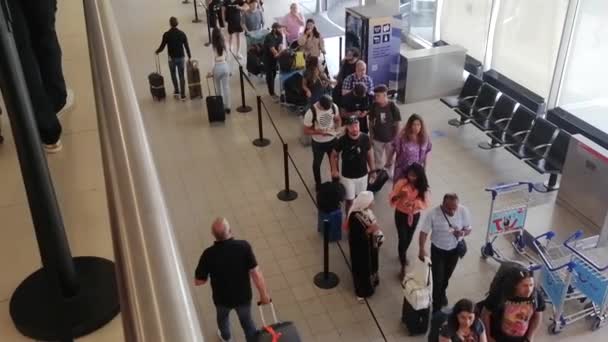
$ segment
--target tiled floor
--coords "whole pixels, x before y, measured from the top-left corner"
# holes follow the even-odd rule
[[[305,341],[384,341],[383,337],[367,306],[355,302],[348,269],[340,249],[334,243],[330,248],[331,269],[341,277],[341,284],[331,291],[321,290],[312,285],[312,278],[321,268],[322,254],[321,241],[316,231],[316,211],[294,169],[290,166],[292,187],[300,194],[296,201],[288,203],[277,201],[276,194],[282,187],[283,174],[281,144],[267,119],[263,128],[273,144],[262,149],[250,145],[257,133],[256,114],[232,113],[224,124],[208,125],[204,101],[177,102],[170,98],[162,103],[153,103],[148,92],[146,76],[153,68],[153,53],[171,15],[177,16],[190,39],[193,55],[200,60],[203,75],[209,69],[209,49],[201,45],[207,39],[203,24],[191,24],[192,7],[173,0],[152,2],[140,0],[122,1],[114,0],[113,5],[167,202],[187,270],[192,273],[202,249],[212,243],[208,227],[215,216],[222,215],[229,219],[238,237],[247,239],[252,243],[281,318],[295,321]],[[66,127],[65,150],[49,159],[74,255],[95,255],[112,257],[90,76],[81,4],[77,2],[60,2],[59,29],[65,53],[66,76],[76,92],[76,108],[63,119]],[[460,264],[448,290],[451,301],[466,297],[476,300],[482,297],[496,268],[494,262],[481,262],[477,251],[483,239],[489,207],[489,196],[483,190],[486,185],[517,180],[543,180],[538,175],[504,151],[482,151],[475,146],[484,137],[472,127],[457,129],[447,125],[447,119],[454,116],[442,104],[435,100],[401,107],[404,117],[415,111],[423,116],[433,133],[433,148],[429,168],[434,205],[446,191],[456,191],[472,212],[475,231],[470,240],[470,252]],[[39,265],[33,233],[10,134],[0,150],[1,189],[0,194],[0,217],[7,238],[0,240],[0,252],[3,275],[0,279],[0,335],[2,341],[23,341],[8,318],[8,301],[15,286]],[[425,338],[409,338],[399,322],[402,297],[397,277],[396,236],[391,212],[387,204],[387,187],[377,197],[375,210],[388,239],[381,252],[381,285],[368,303],[388,341],[421,341]],[[527,225],[534,234],[551,228],[565,233],[581,227],[582,223],[554,202],[553,195],[535,195]],[[311,152],[297,144],[301,129],[298,117],[282,109],[264,96],[276,126],[287,143],[294,161],[307,184],[312,184]],[[214,311],[208,286],[195,289],[197,306],[207,341],[216,341]],[[599,341],[605,332],[590,332],[586,323],[581,322],[552,338],[542,328],[537,340]],[[119,319],[82,341],[122,341]],[[283,14],[282,1],[268,0],[265,7],[267,19]],[[238,105],[238,72],[233,60],[234,75],[232,79],[233,109]],[[238,341],[244,341],[235,318],[232,325]],[[247,102],[253,106],[255,93],[247,86]],[[163,61],[166,84],[171,91],[168,71]],[[264,89],[263,81],[254,79],[257,89]],[[340,245],[348,257],[348,245],[344,242]]]

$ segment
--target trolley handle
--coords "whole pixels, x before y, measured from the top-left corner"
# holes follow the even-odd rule
[[[545,233],[538,236],[533,239],[533,244],[536,248],[540,257],[545,265],[549,271],[554,272],[566,267],[572,268],[574,264],[570,261],[566,262],[563,264],[558,266],[554,266],[552,262],[547,258],[544,252],[544,247],[541,240],[545,239],[550,242],[556,235],[553,231],[549,231]]]
[[[523,185],[527,185],[528,187],[528,192],[532,192],[534,188],[534,184],[530,182],[516,182],[514,183],[509,183],[486,188],[485,191],[491,192],[492,193],[492,197],[495,198],[499,192],[509,190],[516,187]]]
[[[578,240],[584,235],[582,230],[578,230],[563,243],[565,247],[572,251],[574,254],[596,270],[596,271],[601,272],[608,270],[608,265],[602,266],[599,265],[590,259],[579,251],[574,244]]]

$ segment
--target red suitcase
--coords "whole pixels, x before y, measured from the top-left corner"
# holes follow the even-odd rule
[[[258,305],[263,326],[257,333],[255,341],[260,342],[300,342],[302,341],[293,322],[280,322],[277,318],[276,312],[273,304],[271,302],[269,305],[271,309],[273,317],[275,323],[270,325],[267,324],[263,313],[263,306],[259,304]]]

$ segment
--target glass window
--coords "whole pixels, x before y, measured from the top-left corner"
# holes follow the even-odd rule
[[[583,0],[580,4],[576,19],[559,100],[559,105],[567,109],[574,114],[578,111],[589,111],[587,107],[598,106],[603,107],[601,115],[608,118],[606,112],[608,104],[608,70],[605,66],[605,62],[608,58],[608,26],[605,22],[608,18],[608,2],[604,0]]]
[[[568,4],[568,0],[501,0],[496,27],[492,56],[492,68],[540,95],[544,97],[548,96],[561,37]]]
[[[410,13],[408,18],[409,24],[409,32],[416,35],[429,42],[433,42],[433,33],[436,11],[436,0],[410,0]]]
[[[329,19],[341,27],[345,28],[345,9],[351,7],[356,7],[360,5],[360,0],[327,0],[327,14]]]
[[[466,48],[469,55],[482,62],[485,55],[492,5],[492,0],[444,0],[440,21],[440,39],[451,44],[457,44]]]

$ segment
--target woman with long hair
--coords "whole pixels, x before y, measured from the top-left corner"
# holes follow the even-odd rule
[[[401,265],[400,278],[403,279],[405,272],[405,268],[408,262],[406,256],[414,234],[420,218],[420,212],[428,207],[430,198],[428,181],[424,169],[420,164],[414,163],[408,167],[404,173],[404,177],[400,179],[395,184],[389,198],[391,207],[395,208],[395,222],[398,235],[398,253]]]
[[[474,303],[467,299],[462,299],[454,305],[451,313],[446,321],[439,331],[439,342],[486,342],[487,340],[484,326],[480,319],[476,317]]]
[[[399,134],[395,138],[392,143],[392,152],[387,158],[385,168],[390,170],[390,168],[393,164],[393,158],[394,156],[394,172],[393,170],[394,182],[405,176],[405,170],[411,165],[416,163],[426,168],[428,160],[428,155],[431,151],[432,145],[425,126],[424,121],[418,114],[412,114],[408,119],[406,124]]]
[[[525,267],[516,265],[507,269],[502,277],[492,282],[489,294],[484,302],[481,317],[487,330],[488,340],[494,342],[508,341],[513,342],[521,342],[532,341],[535,333],[542,321],[542,314],[546,305],[542,293],[535,288],[534,274]]]
[[[349,244],[350,250],[351,268],[356,296],[358,301],[362,302],[364,299],[373,295],[375,288],[379,284],[378,271],[378,256],[379,248],[385,238],[378,226],[376,218],[371,209],[373,203],[374,197],[373,193],[369,191],[362,191],[355,199],[348,213],[347,220],[347,225],[349,232]]]
[[[302,35],[297,40],[299,46],[302,47],[305,57],[309,57],[311,56],[315,57],[320,58],[321,54],[325,54],[324,40],[317,28],[313,19],[307,19],[305,29]]]
[[[230,103],[231,98],[230,93],[230,68],[226,58],[228,54],[226,48],[225,40],[220,28],[214,28],[212,32],[212,48],[214,56],[214,62],[212,70],[207,75],[208,78],[213,78],[214,83],[217,94],[218,95],[222,96],[226,114],[230,114]]]
[[[318,101],[327,91],[329,87],[333,82],[328,78],[326,74],[322,72],[319,66],[319,62],[317,57],[311,56],[306,59],[306,68],[303,75],[302,82],[302,88],[306,97],[309,99],[309,105],[312,105]]]

